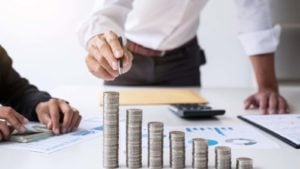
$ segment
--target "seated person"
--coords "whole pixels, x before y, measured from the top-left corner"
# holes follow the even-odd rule
[[[81,120],[81,117],[78,111],[72,107],[65,101],[61,99],[52,98],[47,92],[40,91],[17,73],[12,66],[12,61],[4,49],[0,45],[0,104],[3,106],[0,106],[0,141],[7,140],[9,139],[11,134],[14,129],[21,133],[25,131],[24,125],[30,121],[38,121],[46,125],[48,129],[52,130],[55,135],[72,131],[78,127]],[[63,119],[59,120],[63,117]]]

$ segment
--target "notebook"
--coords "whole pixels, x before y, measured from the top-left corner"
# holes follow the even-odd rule
[[[282,115],[245,115],[239,116],[237,117],[257,127],[274,136],[295,148],[299,149],[300,147],[300,114],[286,114]]]

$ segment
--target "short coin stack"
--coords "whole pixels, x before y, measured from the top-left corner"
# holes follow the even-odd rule
[[[163,135],[164,127],[163,123],[159,122],[149,122],[148,125],[148,167],[151,168],[159,169],[163,168]]]
[[[117,168],[119,164],[118,159],[119,153],[118,155],[119,145],[119,93],[117,92],[104,92],[103,97],[103,167],[106,168]]]
[[[238,159],[237,157],[236,165],[236,169],[253,169],[253,160],[251,158],[243,157],[239,157]]]
[[[170,166],[171,168],[180,169],[185,168],[185,133],[181,131],[171,131],[169,135],[170,143]]]
[[[215,156],[216,154],[215,161],[216,159],[215,164],[216,169],[231,169],[231,151],[230,147],[222,146],[217,146],[215,149]]]
[[[206,139],[198,138],[194,138],[193,140],[192,157],[192,167],[195,169],[207,169],[208,167],[208,143]]]
[[[129,109],[127,110],[126,129],[126,164],[127,168],[141,168],[142,166],[142,110],[140,109]]]

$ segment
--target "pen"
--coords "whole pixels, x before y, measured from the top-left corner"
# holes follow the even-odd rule
[[[123,58],[119,58],[118,61],[118,69],[119,75],[123,74]],[[123,48],[123,46],[122,37],[119,37],[118,39],[120,43],[122,48]]]

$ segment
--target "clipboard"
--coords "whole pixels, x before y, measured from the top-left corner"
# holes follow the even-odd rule
[[[291,140],[290,138],[286,137],[279,133],[265,126],[254,121],[249,119],[247,116],[247,115],[242,116],[241,114],[239,117],[238,115],[238,118],[256,127],[273,136],[284,142],[293,147],[297,149],[300,149],[300,143],[297,143]],[[267,117],[268,116],[272,116],[270,115],[256,115],[259,116],[263,116]],[[282,115],[274,115],[277,116],[284,116]]]

